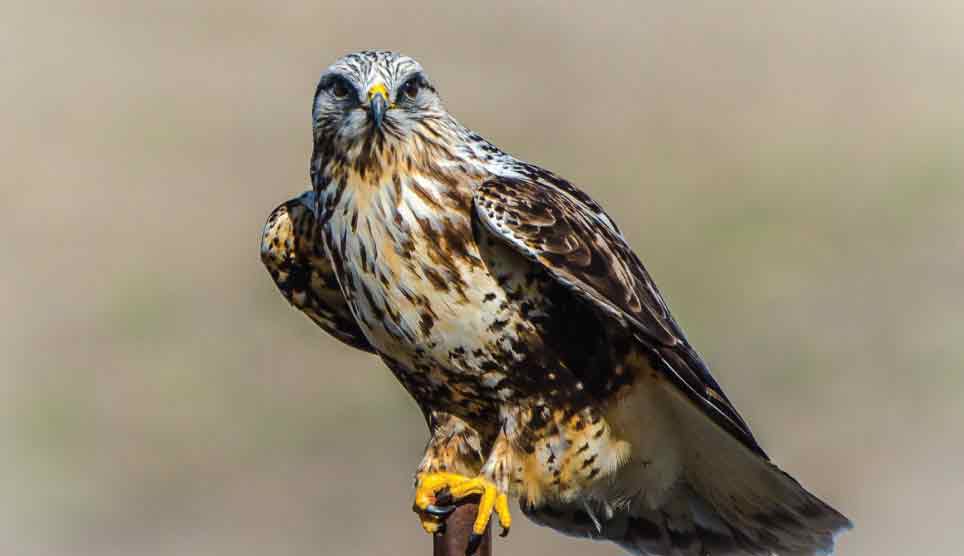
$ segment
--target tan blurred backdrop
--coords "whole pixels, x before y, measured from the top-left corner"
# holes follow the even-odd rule
[[[839,555],[960,554],[964,484],[964,101],[964,2],[598,2],[564,8],[555,3],[430,4],[411,1],[130,3],[110,0],[96,3],[7,3],[0,9],[1,233],[0,284],[0,553],[34,555],[191,555],[426,554],[429,544],[409,510],[411,475],[427,437],[416,408],[377,360],[341,346],[284,303],[260,265],[256,244],[264,217],[275,205],[307,188],[310,101],[318,74],[337,56],[361,48],[399,49],[421,60],[457,117],[503,148],[573,179],[608,207],[650,268],[684,327],[776,461],[853,518],[858,528],[842,538]],[[495,552],[533,555],[618,554],[616,547],[567,539],[523,520]]]

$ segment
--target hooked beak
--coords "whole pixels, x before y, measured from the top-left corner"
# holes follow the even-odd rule
[[[386,110],[394,106],[389,103],[388,90],[384,84],[376,84],[369,89],[368,94],[371,116],[375,129],[379,129],[382,124]]]

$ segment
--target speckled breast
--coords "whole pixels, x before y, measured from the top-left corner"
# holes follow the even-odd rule
[[[531,374],[512,372],[520,367],[551,367],[539,354],[549,303],[543,292],[551,285],[520,255],[473,225],[470,190],[460,194],[427,185],[424,180],[415,178],[402,187],[391,182],[375,189],[350,188],[343,192],[325,224],[325,241],[346,297],[362,330],[406,387],[423,405],[465,406],[468,413],[495,408],[494,403],[533,392],[535,385],[524,384]]]

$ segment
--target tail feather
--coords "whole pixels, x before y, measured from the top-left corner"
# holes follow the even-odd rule
[[[709,419],[678,390],[667,387],[668,396],[645,398],[642,394],[623,400],[627,415],[657,415],[657,409],[644,405],[654,399],[663,399],[661,419],[650,418],[645,433],[652,437],[660,427],[672,427],[673,435],[660,437],[660,443],[646,447],[645,439],[635,439],[633,456],[604,484],[587,491],[583,497],[570,501],[548,501],[541,506],[521,508],[534,521],[574,536],[613,541],[634,554],[660,556],[816,556],[832,554],[836,534],[852,527],[850,521],[760,454],[753,451]],[[670,482],[660,484],[658,470],[676,469]]]
[[[718,520],[711,524],[697,522],[693,513],[676,513],[672,507],[658,510],[646,510],[623,508],[616,510],[605,520],[595,520],[592,516],[605,510],[568,505],[564,506],[522,507],[523,511],[532,521],[572,536],[591,539],[612,541],[633,554],[660,556],[704,556],[708,555],[743,556],[770,555]]]
[[[761,511],[741,517],[735,522],[728,521],[727,516],[736,515],[734,511],[721,512],[688,485],[680,485],[666,505],[658,509],[647,509],[636,506],[614,508],[603,503],[544,506],[537,508],[523,506],[522,510],[534,522],[576,537],[612,541],[633,554],[659,556],[808,556],[832,554],[835,533],[850,526],[849,521],[821,501],[818,513],[816,507],[810,508],[808,517],[784,505],[769,512]]]
[[[793,478],[767,459],[751,451],[702,416],[697,409],[680,395],[675,404],[678,421],[687,436],[684,477],[692,494],[689,499],[697,501],[724,522],[743,545],[756,551],[748,554],[791,556],[827,555],[833,553],[835,534],[853,527],[848,519],[808,491]]]

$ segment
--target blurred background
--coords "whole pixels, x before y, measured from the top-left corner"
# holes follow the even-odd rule
[[[242,1],[135,3],[106,0],[95,3],[17,2],[0,6],[1,206],[0,310],[0,553],[31,555],[426,554],[430,544],[410,511],[412,474],[427,437],[420,414],[381,363],[324,335],[280,297],[258,260],[258,234],[270,209],[307,188],[311,97],[320,71],[345,52],[366,48],[399,49],[420,59],[459,119],[508,151],[571,178],[607,206],[653,274],[685,329],[776,462],[852,518],[858,528],[841,538],[838,555],[942,555],[959,553],[964,466],[964,2],[598,2],[562,7],[553,2],[461,4],[381,1],[260,3]],[[522,520],[495,553],[536,555],[619,554],[617,547],[568,539]]]

